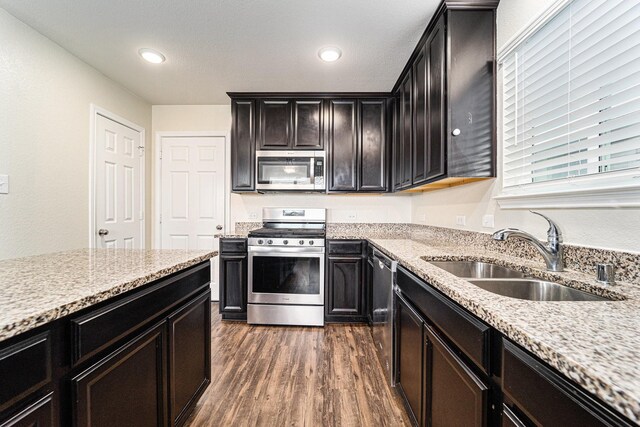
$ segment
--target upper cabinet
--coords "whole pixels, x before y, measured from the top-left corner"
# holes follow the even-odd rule
[[[258,150],[320,150],[324,148],[324,104],[322,99],[258,99],[259,120],[257,132],[258,136]]]
[[[255,100],[232,100],[231,106],[232,114],[231,145],[231,165],[232,191],[255,191]]]
[[[357,101],[352,99],[329,100],[329,127],[328,154],[327,191],[357,191],[357,163],[358,143],[357,120]]]
[[[389,158],[388,154],[389,148],[387,142],[387,99],[381,99],[359,100],[359,112],[358,165],[358,191],[385,192],[388,187],[388,169]]]
[[[324,110],[324,102],[320,99],[311,99],[307,100],[293,100],[293,136],[292,149],[315,150],[320,150],[324,148]]]
[[[400,104],[396,117],[398,129],[394,132],[394,191],[402,190],[436,182],[439,187],[495,176],[495,5],[491,2],[468,2],[463,9],[457,3],[453,9],[447,9],[455,1],[445,1],[427,29],[395,86],[394,92]]]

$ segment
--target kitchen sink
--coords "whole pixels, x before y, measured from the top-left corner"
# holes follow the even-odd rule
[[[514,298],[535,301],[610,301],[609,299],[562,285],[557,283],[534,279],[484,279],[480,280],[469,280],[469,282],[487,291],[504,296]]]
[[[505,267],[490,263],[474,261],[428,261],[432,264],[458,277],[467,278],[522,278],[525,276],[522,272]]]

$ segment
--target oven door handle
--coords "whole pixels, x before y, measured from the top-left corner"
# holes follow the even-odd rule
[[[311,255],[324,254],[326,248],[322,247],[277,247],[249,246],[248,251],[250,253],[255,253],[271,255],[274,254],[290,254],[302,256]]]

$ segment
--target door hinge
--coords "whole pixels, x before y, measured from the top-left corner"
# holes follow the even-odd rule
[[[159,159],[162,160],[162,150],[160,150],[159,155]]]
[[[139,149],[139,153],[140,157],[143,157],[144,156],[145,148],[144,146],[138,146],[137,148]]]

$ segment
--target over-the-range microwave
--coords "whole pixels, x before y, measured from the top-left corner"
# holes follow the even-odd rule
[[[321,151],[256,151],[256,191],[288,191],[292,190],[307,191],[325,191],[325,153]]]

